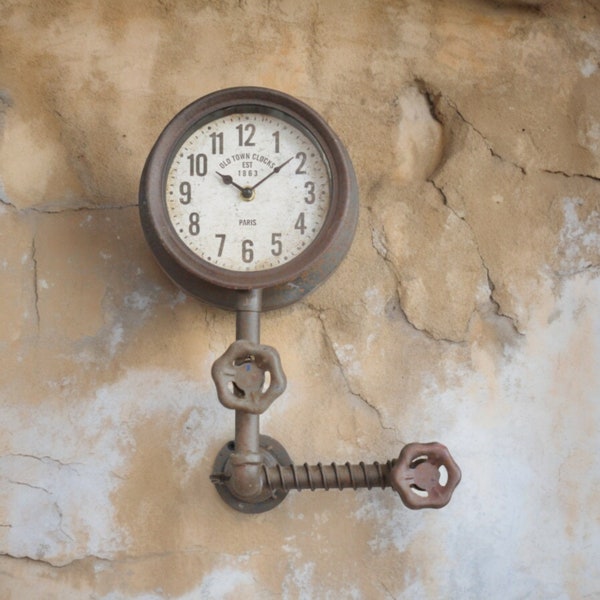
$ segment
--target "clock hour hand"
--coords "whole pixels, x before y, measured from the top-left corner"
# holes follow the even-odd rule
[[[254,195],[253,188],[249,187],[243,187],[233,181],[232,176],[223,174],[216,172],[217,175],[221,177],[224,184],[228,185],[232,185],[238,189],[241,193],[242,198],[247,201],[253,199]]]
[[[251,189],[254,190],[271,176],[277,173],[287,164],[294,158],[293,156],[278,166],[276,167],[268,174],[262,179],[253,186],[252,185]]]
[[[238,190],[242,191],[246,188],[244,188],[235,182],[233,180],[231,176],[230,175],[222,174],[218,172],[214,172],[221,177],[224,184],[228,185],[232,185],[238,189]]]

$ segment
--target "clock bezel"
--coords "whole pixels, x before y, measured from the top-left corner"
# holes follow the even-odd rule
[[[139,199],[140,216],[147,241],[166,273],[180,286],[197,297],[226,308],[234,308],[227,292],[231,290],[263,289],[267,308],[274,308],[297,300],[329,276],[345,255],[353,239],[358,213],[358,194],[355,175],[350,159],[341,141],[321,116],[304,103],[280,91],[256,87],[236,87],[214,92],[193,102],[182,110],[167,124],[154,145],[145,164],[140,184]],[[187,138],[203,124],[221,116],[241,112],[255,112],[273,114],[300,128],[318,147],[328,167],[330,176],[330,206],[320,231],[312,242],[300,253],[282,265],[258,271],[238,271],[221,268],[201,258],[190,249],[175,231],[168,214],[165,192],[167,175],[175,154]],[[294,285],[303,293],[293,292]]]

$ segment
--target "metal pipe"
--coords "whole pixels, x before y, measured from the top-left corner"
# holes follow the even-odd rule
[[[390,471],[397,460],[389,460],[382,464],[375,462],[369,465],[362,462],[355,464],[346,463],[342,465],[334,463],[327,465],[309,465],[305,462],[302,466],[294,465],[285,466],[279,465],[268,467],[263,465],[263,476],[266,484],[271,491],[280,490],[286,492],[292,489],[299,491],[309,489],[313,491],[317,489],[337,489],[342,490],[348,488],[354,489],[379,487],[383,489],[391,485],[390,478]]]
[[[255,289],[251,290],[237,291],[236,339],[245,339],[254,343],[260,343],[260,315],[262,308],[262,289]]]
[[[249,413],[239,410],[235,410],[235,448],[231,455],[232,473],[231,489],[239,496],[245,499],[255,498],[261,494],[263,486],[261,475],[262,455],[260,449],[260,426],[259,415]],[[262,308],[262,289],[256,289],[245,291],[238,291],[236,322],[236,340],[244,339],[257,344],[260,343],[260,312]]]

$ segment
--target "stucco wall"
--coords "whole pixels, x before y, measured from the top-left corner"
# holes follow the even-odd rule
[[[517,2],[460,0],[133,2],[0,1],[0,599],[37,599],[356,598],[436,599],[477,598],[600,599],[600,277],[600,5],[592,0]],[[274,511],[254,516],[235,513],[220,500],[208,478],[216,452],[233,434],[233,415],[217,402],[209,366],[235,338],[234,316],[185,297],[161,272],[143,238],[137,212],[137,186],[146,156],[162,128],[183,106],[206,93],[234,85],[266,85],[297,96],[322,114],[345,142],[355,165],[361,191],[359,228],[350,253],[332,279],[297,305],[263,316],[262,341],[278,347],[289,382],[287,391],[262,418],[262,431],[282,441],[296,462],[380,460],[395,457],[405,442],[438,440],[448,445],[464,473],[451,505],[440,511],[409,512],[391,491],[293,493]]]

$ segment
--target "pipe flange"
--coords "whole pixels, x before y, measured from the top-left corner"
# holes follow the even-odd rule
[[[263,493],[252,501],[239,499],[230,488],[229,483],[233,466],[232,457],[235,453],[235,442],[230,440],[220,451],[215,460],[211,480],[215,485],[217,491],[221,497],[229,506],[238,511],[249,514],[256,514],[268,511],[279,505],[287,497],[288,492],[280,489],[272,490],[263,482]],[[260,435],[260,449],[262,457],[262,463],[265,467],[288,466],[292,465],[292,460],[283,446],[270,436]]]

